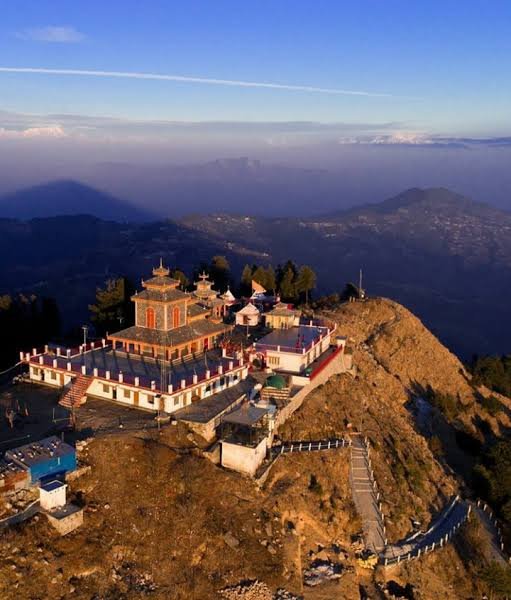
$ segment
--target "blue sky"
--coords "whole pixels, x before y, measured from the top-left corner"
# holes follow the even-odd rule
[[[20,67],[153,73],[361,91],[376,95],[344,95],[294,90],[214,85],[199,83],[41,74],[0,73],[0,110],[11,115],[82,115],[90,117],[112,117],[126,120],[282,122],[303,121],[360,125],[360,133],[371,126],[378,133],[390,129],[400,135],[493,136],[510,135],[511,65],[511,3],[507,1],[423,1],[259,0],[149,1],[119,0],[100,1],[18,0],[2,3],[0,26],[0,67]],[[35,123],[28,118],[27,127],[64,127],[56,118]],[[0,119],[0,129],[10,127]]]

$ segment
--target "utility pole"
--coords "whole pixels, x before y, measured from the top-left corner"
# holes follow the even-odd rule
[[[83,333],[83,338],[84,350],[85,352],[85,347],[87,342],[87,338],[88,330],[89,329],[87,325],[83,325],[82,327]]]

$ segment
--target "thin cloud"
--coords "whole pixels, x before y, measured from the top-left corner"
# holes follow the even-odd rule
[[[229,86],[249,88],[260,88],[336,95],[356,96],[390,98],[397,97],[390,94],[367,91],[320,87],[305,85],[296,85],[276,83],[211,78],[166,74],[161,74],[137,72],[92,70],[21,67],[0,67],[0,72],[6,73],[35,74],[111,78],[121,78],[141,80],[154,80]]]
[[[45,27],[25,29],[16,35],[21,39],[33,41],[55,43],[77,43],[83,41],[86,36],[73,27],[69,26],[47,26]]]

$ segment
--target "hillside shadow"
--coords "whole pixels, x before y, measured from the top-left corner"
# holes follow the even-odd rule
[[[406,406],[414,418],[416,431],[425,437],[432,452],[439,463],[447,474],[457,476],[467,488],[472,488],[472,471],[487,439],[483,441],[465,431],[461,423],[457,418],[460,414],[455,412],[455,407],[446,402],[443,407],[447,415],[434,403],[435,391],[431,386],[424,386],[418,382],[413,381],[408,389],[409,401]],[[476,429],[481,432],[480,427]]]

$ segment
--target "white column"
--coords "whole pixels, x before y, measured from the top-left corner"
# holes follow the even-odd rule
[[[134,378],[134,385],[138,387],[140,385],[140,381],[138,376]]]
[[[186,381],[185,379],[181,379],[181,387],[183,390],[186,386]]]
[[[118,375],[118,380],[121,384],[123,381],[123,374],[121,370]]]
[[[71,371],[72,367],[71,362],[67,362],[66,366],[67,370],[67,371]]]

